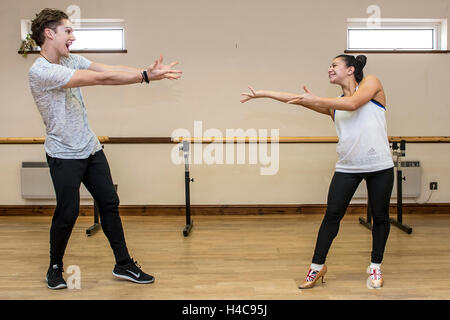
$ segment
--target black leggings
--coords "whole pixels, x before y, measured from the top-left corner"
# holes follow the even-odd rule
[[[372,247],[371,262],[378,263],[382,262],[384,252],[390,229],[389,212],[389,207],[394,178],[394,172],[393,168],[383,170],[374,172],[362,173],[345,173],[335,172],[329,190],[327,204],[327,209],[318,234],[316,245],[312,262],[316,264],[324,264],[328,252],[333,240],[338,233],[339,225],[356,190],[362,179],[366,179],[370,207],[373,219],[372,238]]]
[[[119,199],[112,181],[109,165],[102,149],[86,159],[65,159],[53,158],[47,155],[47,161],[49,165],[50,171],[56,194],[57,202],[50,231],[50,256],[51,264],[58,263],[62,263],[63,258],[68,241],[79,213],[80,196],[79,194],[80,184],[83,183],[96,201],[98,205],[102,228],[109,241],[114,253],[117,264],[130,258],[125,241],[124,234],[118,208],[119,206]]]

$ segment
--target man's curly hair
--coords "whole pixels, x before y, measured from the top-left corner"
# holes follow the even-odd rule
[[[57,9],[53,9],[47,8],[42,10],[39,14],[36,14],[36,19],[32,20],[31,31],[32,31],[31,38],[35,41],[38,46],[42,46],[44,42],[45,38],[44,33],[45,28],[50,28],[56,32],[56,28],[62,23],[62,19],[69,19],[68,15],[64,12]]]

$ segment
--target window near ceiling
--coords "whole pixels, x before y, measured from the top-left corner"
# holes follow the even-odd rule
[[[124,20],[120,19],[76,19],[72,21],[74,31],[74,35],[76,39],[71,46],[71,52],[126,52]],[[25,39],[27,34],[31,32],[31,20],[21,20],[21,35],[23,41]],[[36,51],[40,51],[38,47]]]
[[[420,51],[427,52],[434,51],[438,52],[443,51],[447,51],[447,19],[379,19],[377,25],[367,23],[367,19],[347,19],[347,51],[374,51],[395,52]]]

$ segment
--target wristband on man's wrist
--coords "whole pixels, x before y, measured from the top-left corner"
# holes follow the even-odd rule
[[[149,79],[148,76],[147,71],[143,71],[142,74],[142,79],[141,84],[144,80],[146,83],[149,83]]]

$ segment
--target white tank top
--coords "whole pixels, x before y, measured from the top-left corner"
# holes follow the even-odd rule
[[[352,173],[371,172],[387,169],[394,166],[387,135],[387,128],[385,114],[386,110],[384,106],[375,100],[371,100],[354,111],[335,110],[334,119],[339,140],[337,145],[338,161],[336,164],[336,172]]]

